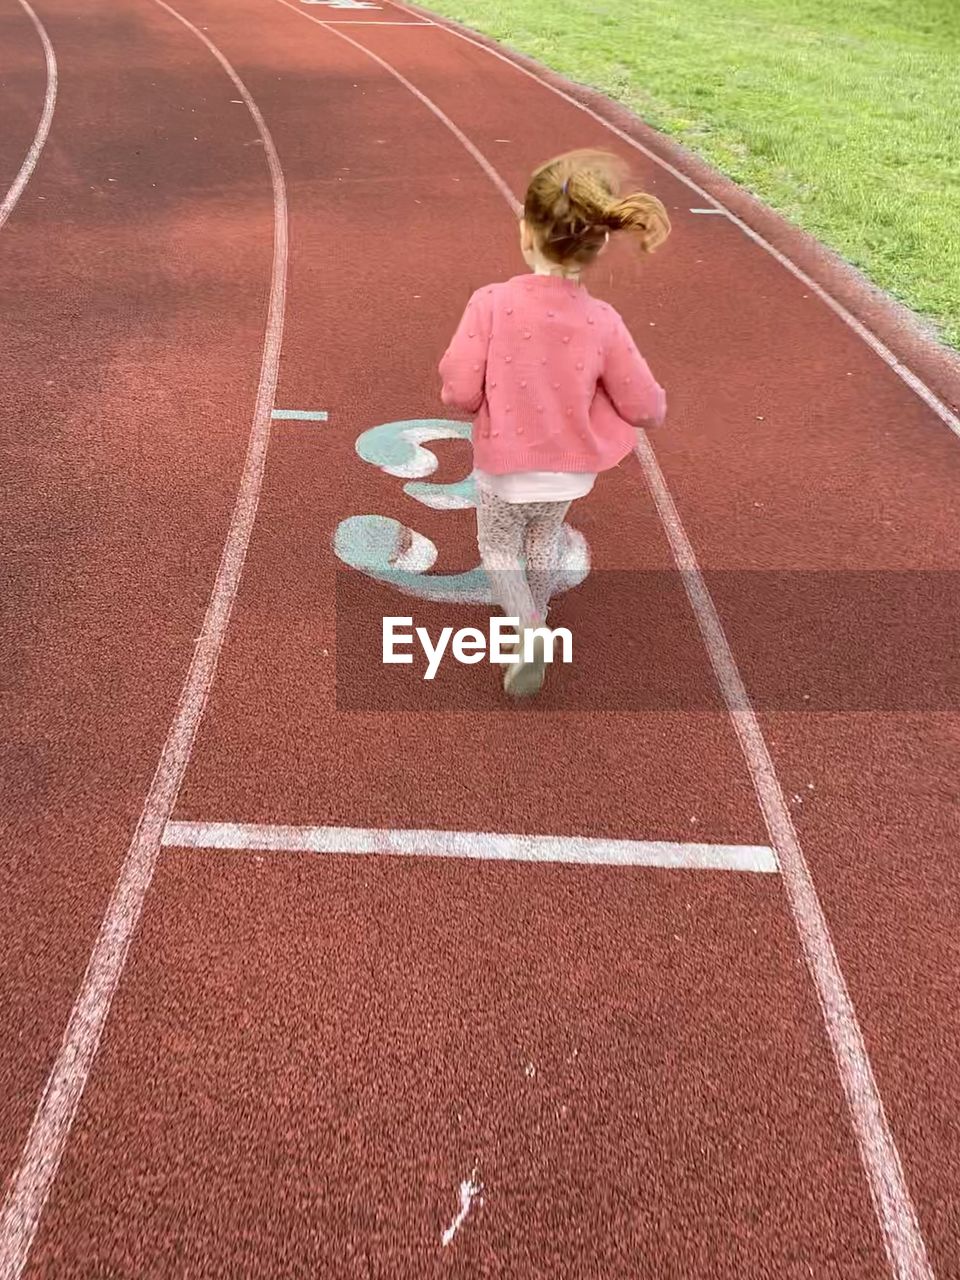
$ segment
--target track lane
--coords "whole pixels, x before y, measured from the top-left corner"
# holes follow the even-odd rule
[[[411,602],[338,568],[330,549],[339,520],[367,512],[396,517],[437,543],[440,572],[468,569],[478,561],[471,512],[429,510],[402,493],[401,482],[360,461],[353,446],[359,433],[380,423],[436,412],[436,360],[410,360],[410,350],[443,352],[451,314],[476,287],[512,262],[516,230],[502,217],[502,200],[445,128],[351,47],[319,28],[312,44],[298,47],[283,82],[262,81],[296,153],[313,138],[312,183],[298,177],[290,212],[295,261],[291,272],[290,313],[278,404],[327,409],[328,424],[276,424],[261,509],[234,621],[176,815],[180,819],[303,822],[606,834],[620,828],[641,838],[752,839],[761,835],[750,787],[678,582],[652,506],[634,474],[606,477],[617,511],[616,530],[586,507],[576,520],[590,542],[596,568],[592,587],[557,605],[557,620],[576,620],[590,646],[585,671],[609,671],[610,706],[617,706],[616,685],[640,674],[656,714],[641,725],[621,717],[609,738],[592,719],[589,683],[576,672],[559,680],[551,705],[563,709],[563,689],[579,678],[582,715],[566,715],[558,749],[566,766],[587,770],[601,791],[589,813],[574,791],[540,804],[536,790],[557,775],[538,743],[538,720],[505,709],[494,681],[467,669],[449,670],[433,689],[376,667],[373,686],[365,677],[376,632],[362,621]],[[639,610],[629,596],[615,626],[603,625],[596,598],[608,573],[629,574],[652,569],[651,607]],[[496,758],[524,760],[523,770],[498,769],[495,789],[471,767],[473,732]],[[673,648],[653,670],[643,668],[643,635],[655,620],[671,629]],[[465,447],[438,444],[440,483],[465,474]],[[386,342],[377,318],[356,307],[354,289],[369,290],[402,343]],[[298,28],[295,16],[279,12],[271,27],[286,46]],[[434,781],[426,792],[410,779],[410,742],[423,773]],[[450,220],[461,206],[472,209],[465,245]],[[338,261],[358,264],[348,283],[330,273],[331,250]],[[436,628],[444,609],[420,605],[416,616]],[[437,280],[449,280],[450,303],[443,312],[435,298]],[[298,60],[310,58],[314,76],[308,84],[297,74]],[[410,118],[423,127],[421,147],[410,148]],[[483,710],[482,721],[465,733],[472,710]]]
[[[3,345],[11,376],[4,382],[5,470],[13,498],[5,530],[17,552],[5,562],[6,644],[3,799],[6,858],[0,871],[0,892],[7,907],[0,935],[6,984],[0,1071],[4,1101],[0,1151],[5,1189],[67,1021],[120,860],[134,826],[197,633],[236,489],[262,337],[272,212],[260,156],[247,147],[251,126],[240,123],[225,80],[211,100],[209,70],[152,9],[110,14],[49,5],[43,15],[69,74],[61,93],[55,146],[71,175],[47,205],[59,233],[52,248],[46,224],[36,217],[11,222],[0,241],[4,288]],[[214,168],[207,149],[213,135],[225,149]]]

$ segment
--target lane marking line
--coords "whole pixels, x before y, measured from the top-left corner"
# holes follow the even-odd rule
[[[772,848],[761,846],[645,841],[575,836],[557,836],[420,829],[391,829],[177,821],[170,821],[163,832],[162,845],[167,848],[324,854],[422,856],[462,859],[734,871],[775,874],[779,868]]]
[[[0,204],[0,228],[2,228],[15,208],[26,185],[33,173],[49,134],[55,108],[58,86],[58,68],[53,46],[41,21],[27,0],[18,1],[35,28],[43,47],[46,71],[46,85],[43,109],[34,137],[17,175]]]
[[[952,412],[946,404],[865,325],[786,255],[777,249],[727,207],[679,169],[588,106],[527,68],[515,62],[504,54],[471,37],[466,33],[441,23],[436,23],[443,30],[496,58],[586,114],[624,142],[645,156],[685,185],[718,211],[722,213],[748,237],[812,292],[850,328],[940,419],[955,434],[960,438],[960,416]],[[394,7],[413,16],[419,16],[418,12],[397,0],[391,0]]]
[[[522,208],[508,185],[479,149],[435,103],[383,58],[328,22],[311,13],[307,13],[289,0],[275,0],[280,4],[302,17],[329,31],[333,35],[352,46],[377,64],[422,103],[457,139],[488,177],[517,216],[522,212]]]
[[[275,397],[284,318],[288,248],[287,202],[284,180],[274,143],[260,110],[231,64],[206,35],[163,0],[154,1],[203,42],[240,92],[261,137],[270,174],[274,209],[273,259],[260,376],[244,468],[229,529],[201,631],[147,797],[97,936],[82,983],[0,1214],[0,1280],[16,1280],[22,1274],[51,1187],[57,1172],[130,948],[158,858],[162,833],[174,806],[214,676],[256,516],[270,431],[271,410]]]
[[[273,409],[270,416],[274,420],[299,421],[311,421],[324,422],[328,421],[328,411]]]
[[[705,215],[709,215],[726,216],[725,210],[718,208],[690,208],[689,211],[694,214]]]
[[[851,998],[845,982],[830,930],[776,773],[775,766],[710,593],[648,437],[639,432],[636,452],[666,534],[738,739],[778,861],[791,912],[817,996],[849,1110],[892,1272],[900,1280],[934,1280],[924,1241]]]
[[[817,994],[891,1269],[897,1280],[934,1280],[916,1213],[871,1066],[857,1017],[841,970],[827,921],[782,793],[774,765],[713,602],[649,440],[641,434],[636,451],[656,505],[743,752],[784,879],[789,906]],[[431,101],[380,58],[355,41],[349,40],[412,90],[460,138],[460,132]],[[513,210],[519,204],[499,172],[482,156],[481,165]],[[712,205],[722,207],[704,192],[700,192]],[[470,142],[471,155],[481,155]],[[609,127],[629,142],[629,136]],[[603,124],[603,117],[587,111]]]
[[[418,21],[342,20],[328,20],[326,25],[335,26],[361,26],[366,27],[370,26],[379,27],[436,27],[436,23],[424,20]]]

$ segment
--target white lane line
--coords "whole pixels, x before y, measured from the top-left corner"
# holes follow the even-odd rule
[[[704,215],[709,215],[726,216],[725,210],[718,208],[699,208],[693,207],[688,210],[693,214]]]
[[[21,1275],[89,1075],[153,874],[163,831],[174,806],[212,681],[238,586],[258,504],[277,381],[284,317],[288,247],[286,188],[275,146],[261,112],[231,64],[207,36],[163,0],[154,1],[203,42],[240,92],[262,140],[270,174],[274,209],[273,260],[260,377],[244,468],[230,526],[201,631],[151,786],[107,909],[61,1043],[0,1213],[0,1280],[16,1280]]]
[[[5,224],[17,204],[22,193],[34,170],[49,134],[55,107],[58,85],[58,68],[53,46],[43,25],[27,0],[18,0],[21,6],[36,29],[43,48],[46,68],[46,85],[43,109],[34,137],[18,173],[0,205],[0,229]]]
[[[327,854],[425,856],[467,859],[622,866],[774,873],[779,869],[772,849],[764,846],[683,843],[583,837],[408,829],[373,829],[327,826],[292,826],[261,824],[184,822],[168,822],[162,838],[163,847],[220,850]]]
[[[828,925],[780,787],[768,748],[694,553],[647,437],[639,437],[637,454],[650,488],[747,763],[769,834],[784,877],[789,905],[818,997],[891,1268],[898,1280],[934,1280],[926,1249],[899,1156],[880,1097],[859,1024],[839,964]],[[484,157],[482,166],[513,209],[519,205],[503,178]],[[431,103],[431,109],[459,137],[459,130]],[[369,55],[397,75],[381,58]],[[415,95],[423,101],[425,96],[414,88]],[[699,193],[719,207],[704,191]],[[629,142],[629,136],[612,129]]]
[[[441,121],[444,126],[452,133],[480,167],[504,198],[518,217],[523,208],[516,199],[510,187],[483,154],[442,110],[386,60],[328,22],[299,8],[288,0],[276,1],[300,16],[310,20],[353,47],[377,64],[404,87]]]
[[[585,104],[497,50],[452,27],[436,24],[451,35],[470,44],[504,63],[586,114],[606,129],[680,181],[719,212],[724,214],[750,239],[773,258],[813,293],[851,329],[940,419],[953,432],[960,438],[960,419],[909,367],[902,363],[884,343],[826,290],[791,260],[718,200],[679,169]],[[392,0],[394,7],[414,17],[420,14],[397,0]]]
[[[436,27],[436,23],[424,20],[416,21],[340,20],[326,20],[326,25],[335,26],[412,27]]]
[[[719,617],[648,437],[638,434],[637,455],[668,538],[720,688],[738,737],[779,864],[791,912],[817,993],[882,1232],[891,1269],[898,1280],[934,1280],[920,1227],[830,931],[757,717],[747,693]]]

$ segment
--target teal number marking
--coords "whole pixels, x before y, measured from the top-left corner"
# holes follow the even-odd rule
[[[437,558],[437,548],[430,540],[387,516],[361,515],[342,520],[335,533],[334,550],[341,562],[406,594],[437,602],[491,603],[489,586],[482,566],[458,574],[428,574]],[[470,425],[450,420],[430,419],[391,422],[369,429],[356,440],[356,454],[385,473],[409,481],[403,487],[406,494],[423,505],[438,510],[473,509],[476,504],[476,487],[472,474],[459,481],[443,484],[422,480],[438,468],[437,456],[424,445],[444,439],[470,439]],[[565,524],[561,591],[579,585],[589,573],[589,556],[586,542],[581,534]]]
[[[476,505],[476,486],[472,475],[463,480],[446,484],[413,482],[404,485],[404,492],[424,505],[436,509],[473,509]]]
[[[459,574],[431,575],[426,572],[436,560],[437,550],[430,540],[408,529],[397,521],[386,517],[369,515],[351,517],[341,522],[335,534],[334,550],[341,562],[373,579],[392,586],[403,594],[444,603],[489,603],[490,597],[486,576],[480,567]]]
[[[361,434],[356,443],[356,452],[364,460],[395,476],[423,476],[431,474],[437,469],[438,461],[432,451],[422,447],[424,443],[445,439],[471,439],[471,429],[468,424],[450,420],[426,419],[392,422],[371,428]]]
[[[431,474],[437,469],[438,461],[434,452],[422,446],[427,443],[445,439],[470,439],[471,431],[469,425],[454,421],[429,419],[390,423],[367,430],[357,439],[356,450],[361,458],[393,476],[408,478],[413,482],[404,485],[404,492],[423,504],[436,509],[462,509],[475,507],[475,483],[471,475],[461,481],[445,484],[415,482],[420,478]]]

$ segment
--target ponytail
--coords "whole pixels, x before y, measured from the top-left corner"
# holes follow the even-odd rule
[[[623,230],[635,237],[642,252],[653,252],[664,242],[670,233],[671,227],[665,208],[657,198],[645,193],[635,193],[613,203],[608,209],[606,224],[611,230]]]
[[[642,252],[651,253],[665,241],[671,230],[669,218],[663,205],[656,197],[644,193],[620,194],[625,167],[616,157],[604,152],[580,151],[566,154],[542,166],[532,177],[524,203],[524,217],[536,235],[541,251],[555,262],[585,265],[596,257],[610,233],[625,232],[631,235]]]

